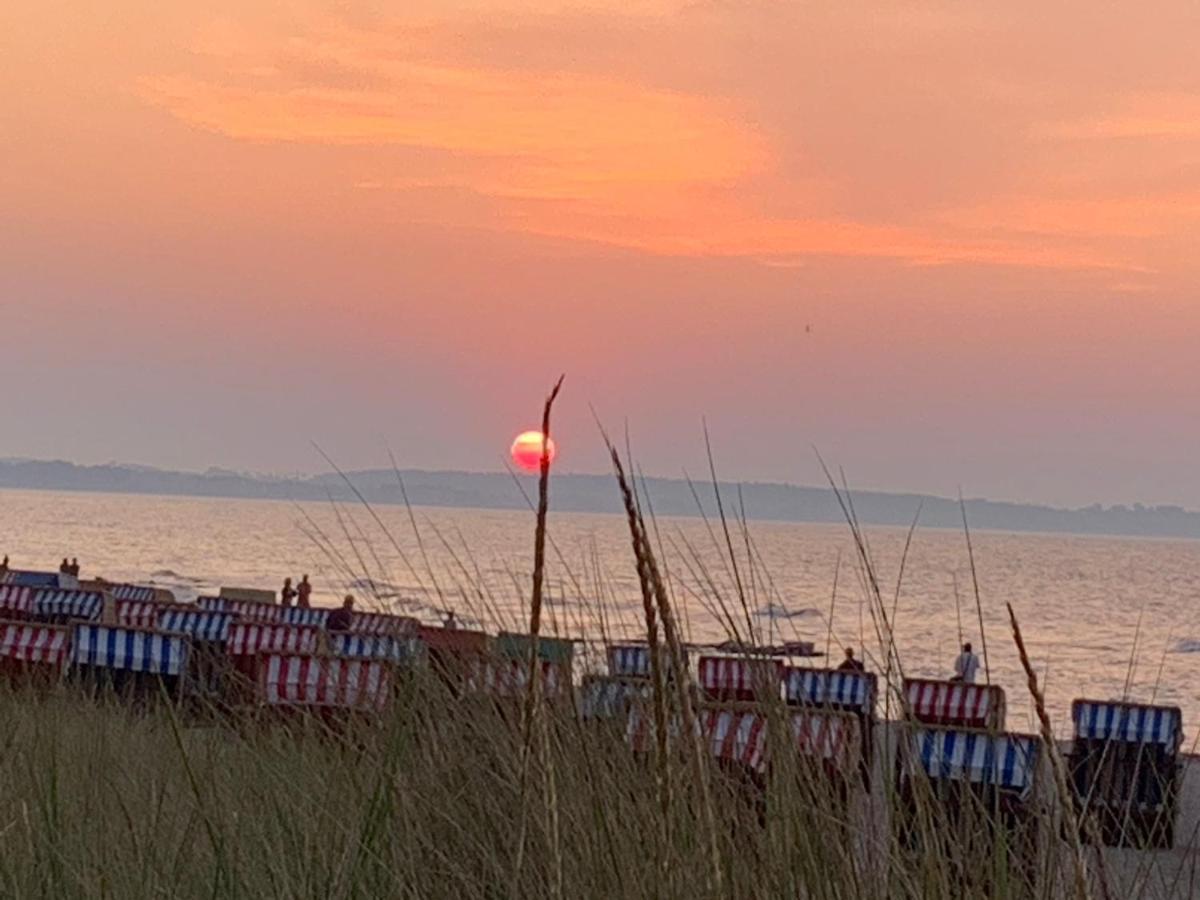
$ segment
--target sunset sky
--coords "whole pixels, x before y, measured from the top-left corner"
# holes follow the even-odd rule
[[[614,431],[627,421],[644,470],[668,476],[704,468],[702,417],[707,417],[722,474],[732,479],[819,482],[814,445],[858,486],[1076,504],[1141,501],[1200,505],[1200,4],[940,3],[481,0],[330,4],[217,0],[204,4],[9,0],[0,7],[0,455],[291,472],[323,469],[314,440],[346,467],[386,465],[389,444],[402,466],[498,470],[516,433],[537,423],[542,397],[561,371],[567,374],[555,430],[564,469],[602,472],[605,462],[590,408]]]

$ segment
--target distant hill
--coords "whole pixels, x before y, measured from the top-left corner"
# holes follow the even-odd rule
[[[63,461],[0,460],[0,488],[104,492],[306,501],[353,500],[353,493],[338,474],[297,477],[279,477],[212,469],[201,474],[118,464],[82,466]],[[970,498],[967,508],[971,526],[982,529],[1191,538],[1200,538],[1200,513],[1173,506],[1089,506],[1078,510]],[[523,510],[527,505],[512,477],[505,473],[403,470],[401,474],[409,500],[413,505]],[[834,494],[825,488],[753,482],[740,485],[747,515],[755,519],[825,523],[845,521]],[[854,491],[853,500],[857,517],[865,524],[906,526],[911,522],[919,504],[922,508],[921,522],[924,527],[962,527],[958,501],[929,495]],[[557,473],[552,484],[552,507],[559,511],[620,513],[620,498],[611,476]],[[688,483],[679,479],[649,478],[645,485],[656,515],[696,516],[697,502]],[[372,503],[400,504],[404,500],[394,470],[368,470],[347,473],[357,490]],[[715,509],[713,485],[697,483],[694,488],[708,513]],[[737,485],[722,483],[721,492],[729,510],[737,507]],[[522,477],[521,483],[530,498],[536,493],[535,479]]]

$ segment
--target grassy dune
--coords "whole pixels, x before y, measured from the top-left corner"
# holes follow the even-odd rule
[[[1053,825],[1053,785],[1041,795],[1027,864],[1006,831],[994,829],[995,807],[966,797],[965,815],[952,827],[927,792],[919,790],[912,845],[901,844],[888,818],[896,799],[888,765],[878,766],[870,796],[853,776],[844,797],[824,773],[781,751],[769,781],[759,786],[706,760],[706,780],[698,780],[685,741],[676,741],[660,763],[653,752],[635,758],[612,723],[581,723],[570,704],[547,705],[536,725],[535,751],[526,756],[520,704],[453,696],[427,671],[407,679],[384,721],[325,724],[310,718],[196,716],[156,702],[139,710],[113,700],[88,700],[67,684],[48,692],[0,693],[3,746],[0,750],[0,896],[37,898],[268,897],[311,898],[757,898],[1194,897],[1195,873],[1179,870],[1169,875],[1143,865],[1151,856],[1128,851],[1106,863],[1086,850],[1086,885],[1081,893],[1074,878],[1074,848]]]
[[[348,723],[333,730],[313,720],[208,722],[182,718],[164,704],[140,711],[115,702],[85,700],[66,686],[47,695],[7,693],[0,697],[5,742],[0,757],[0,895],[16,897],[441,897],[454,898],[533,897],[952,897],[962,877],[963,853],[985,865],[995,848],[964,831],[940,854],[902,852],[872,821],[877,817],[860,797],[844,807],[825,781],[785,765],[767,788],[765,813],[742,782],[713,767],[705,799],[681,747],[660,766],[634,757],[611,727],[581,724],[568,706],[549,708],[538,727],[545,737],[523,771],[524,733],[518,709],[475,698],[454,699],[435,678],[420,675],[405,685],[395,708],[381,724]],[[700,811],[707,798],[714,810],[716,861],[711,852],[713,838]],[[997,879],[993,896],[1033,896]],[[658,775],[666,775],[665,795],[655,789]],[[517,864],[523,819],[525,848]]]

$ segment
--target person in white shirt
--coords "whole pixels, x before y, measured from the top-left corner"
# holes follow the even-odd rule
[[[968,642],[962,646],[962,652],[955,660],[954,669],[955,673],[952,680],[969,684],[974,683],[979,665],[978,657],[972,651],[972,644]]]

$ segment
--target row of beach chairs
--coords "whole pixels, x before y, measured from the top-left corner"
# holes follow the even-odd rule
[[[271,707],[360,710],[380,710],[391,696],[394,665],[409,660],[415,641],[409,619],[365,614],[356,616],[348,633],[325,633],[321,616],[298,617],[296,613],[326,613],[322,610],[292,610],[262,603],[255,608],[221,598],[203,598],[199,604],[178,604],[151,599],[153,589],[118,585],[104,591],[0,584],[0,673],[12,680],[47,682],[66,677],[94,688],[106,687],[133,698],[147,698],[162,692],[177,700],[187,695],[229,706],[253,704]]]
[[[176,700],[184,695],[227,707],[262,706],[332,710],[380,711],[392,699],[397,672],[418,663],[432,665],[458,693],[475,693],[500,698],[525,696],[528,640],[522,636],[425,627],[408,617],[369,612],[354,612],[348,632],[326,630],[327,609],[287,607],[261,601],[224,597],[202,597],[193,605],[156,600],[154,589],[130,585],[106,585],[104,591],[0,583],[0,674],[12,679],[46,681],[66,677],[141,698],[164,691]],[[545,638],[541,643],[542,695],[553,701],[572,694],[572,642]]]
[[[356,612],[349,632],[330,633],[325,629],[327,610],[290,607],[231,597],[206,597],[193,604],[165,603],[152,587],[106,584],[104,591],[0,583],[0,675],[13,678],[69,678],[134,694],[164,691],[176,697],[189,693],[232,706],[377,712],[387,707],[402,669],[421,663],[439,674],[454,691],[504,701],[526,696],[530,638],[524,635],[422,627],[409,617]],[[685,681],[698,700],[697,726],[709,751],[720,764],[761,785],[772,771],[771,746],[795,748],[792,758],[831,780],[842,797],[871,787],[877,728],[878,683],[873,673],[789,666],[777,659],[708,655],[696,659],[694,684],[689,672],[665,674]],[[1043,808],[1045,755],[1040,736],[1007,731],[1005,694],[1000,687],[906,678],[900,706],[905,723],[896,733],[894,752],[900,834],[913,844],[919,831],[911,822],[923,791],[938,801],[952,819],[967,803],[988,805],[1020,844]],[[1074,736],[1066,756],[1074,801],[1085,825],[1083,838],[1114,845],[1173,846],[1181,772],[1182,716],[1176,707],[1078,699],[1072,709]],[[655,744],[650,706],[650,652],[644,644],[607,647],[607,675],[586,675],[575,692],[572,641],[541,637],[538,648],[542,695],[551,703],[577,702],[583,720],[615,722],[632,750],[645,753]],[[771,721],[786,723],[784,742],[768,740]]]
[[[899,799],[899,832],[910,844],[916,841],[915,819],[921,792],[936,800],[952,821],[968,806],[993,810],[992,821],[1011,831],[1012,846],[1026,846],[1045,806],[1043,787],[1050,777],[1041,736],[1006,730],[1006,698],[1000,686],[911,678],[903,680],[900,708],[905,723],[896,730],[894,763]],[[698,726],[712,755],[722,763],[743,766],[761,778],[770,770],[767,735],[771,705],[783,700],[797,755],[817,760],[835,778],[848,779],[856,766],[868,791],[877,720],[878,680],[871,673],[789,666],[778,660],[703,655],[695,662]],[[1064,754],[1083,839],[1116,846],[1173,847],[1181,776],[1182,715],[1177,707],[1081,699],[1072,704],[1073,739]],[[579,699],[583,718],[624,722],[630,748],[645,752],[654,746],[649,703],[649,649],[644,645],[609,647],[607,675],[585,676]]]

